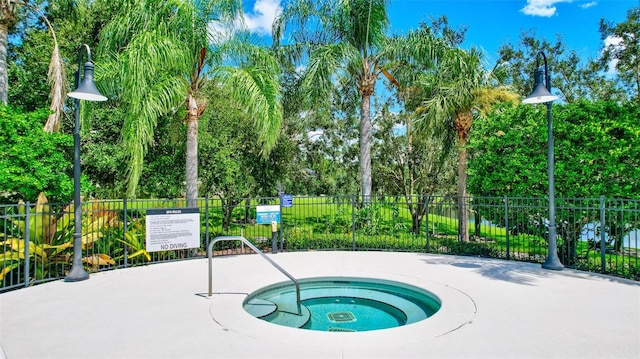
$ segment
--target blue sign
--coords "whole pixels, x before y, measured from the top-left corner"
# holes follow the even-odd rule
[[[284,208],[289,208],[293,207],[293,196],[289,194],[282,194],[280,198],[281,202],[281,206]]]
[[[256,217],[257,224],[270,224],[274,221],[280,224],[280,207],[277,205],[266,205],[264,206],[257,206],[256,210],[257,216]]]

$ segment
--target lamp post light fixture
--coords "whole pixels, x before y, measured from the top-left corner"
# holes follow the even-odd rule
[[[76,73],[75,82],[76,90],[68,94],[69,97],[74,98],[74,108],[75,112],[74,127],[74,233],[73,260],[71,270],[65,278],[65,282],[72,282],[85,280],[89,278],[89,274],[84,269],[82,263],[82,207],[80,195],[80,100],[95,101],[106,101],[107,97],[103,96],[96,87],[93,78],[94,65],[91,61],[91,55],[89,46],[83,43],[78,50],[78,68]],[[87,52],[87,61],[84,65],[84,78],[81,83],[81,73],[83,49]]]
[[[533,92],[521,102],[525,104],[533,104],[546,103],[547,109],[548,145],[548,149],[547,153],[548,159],[548,187],[549,203],[548,252],[546,260],[542,265],[542,268],[554,270],[562,270],[564,267],[557,255],[557,235],[555,215],[554,171],[554,144],[552,128],[552,108],[551,103],[559,97],[551,94],[550,89],[550,77],[546,55],[541,50],[536,57],[536,69],[534,73],[535,82]],[[540,66],[539,59],[540,55],[544,61],[544,71]]]

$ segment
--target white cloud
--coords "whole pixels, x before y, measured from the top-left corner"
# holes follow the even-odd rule
[[[244,15],[244,22],[249,31],[261,35],[270,35],[274,19],[279,15],[282,9],[280,0],[256,0],[254,4],[252,12]]]
[[[612,46],[615,47],[621,46],[620,44],[622,43],[623,39],[620,37],[612,35],[609,35],[604,41],[605,48],[606,47]]]
[[[623,46],[623,39],[620,37],[611,35],[604,39],[604,49],[611,48],[615,48]],[[609,68],[607,72],[607,75],[614,76],[617,72],[616,68],[618,61],[618,59],[612,59],[609,63]]]
[[[209,22],[208,27],[209,38],[209,42],[213,44],[218,44],[223,42],[231,38],[234,31],[235,24],[224,23],[222,22],[215,21],[213,22]]]
[[[592,2],[585,3],[579,6],[581,6],[581,8],[586,9],[597,5],[598,3],[595,1],[590,1]]]
[[[240,30],[246,30],[259,35],[270,35],[273,21],[282,11],[281,0],[256,0],[251,12],[247,13],[231,22],[225,21],[216,21],[209,24],[210,43],[220,43],[225,41],[232,37],[234,33]]]
[[[321,129],[315,129],[317,130],[309,131],[307,132],[307,136],[309,140],[309,141],[314,142],[320,138],[324,133],[325,132]]]
[[[554,5],[557,3],[568,2],[572,2],[572,0],[527,0],[527,5],[521,10],[524,14],[533,16],[550,17],[556,14],[557,9]]]

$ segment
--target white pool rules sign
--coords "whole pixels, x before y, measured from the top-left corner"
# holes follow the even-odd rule
[[[146,223],[146,248],[147,252],[195,248],[199,248],[200,244],[200,216],[198,208],[178,208],[176,209],[151,209],[147,210]]]

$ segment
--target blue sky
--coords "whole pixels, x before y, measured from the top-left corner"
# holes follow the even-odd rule
[[[488,63],[495,63],[499,47],[506,43],[517,44],[521,32],[535,30],[537,37],[555,41],[557,34],[561,35],[567,49],[574,50],[583,58],[594,58],[598,56],[604,44],[598,31],[600,18],[617,23],[624,21],[627,12],[630,8],[640,5],[640,0],[392,0],[389,8],[392,33],[405,32],[409,29],[418,27],[421,22],[444,15],[448,17],[450,25],[455,26],[467,25],[466,41],[461,45],[466,48],[473,46],[480,47],[485,50]],[[286,0],[245,0],[246,23],[253,32],[264,35],[269,32],[273,19]]]

